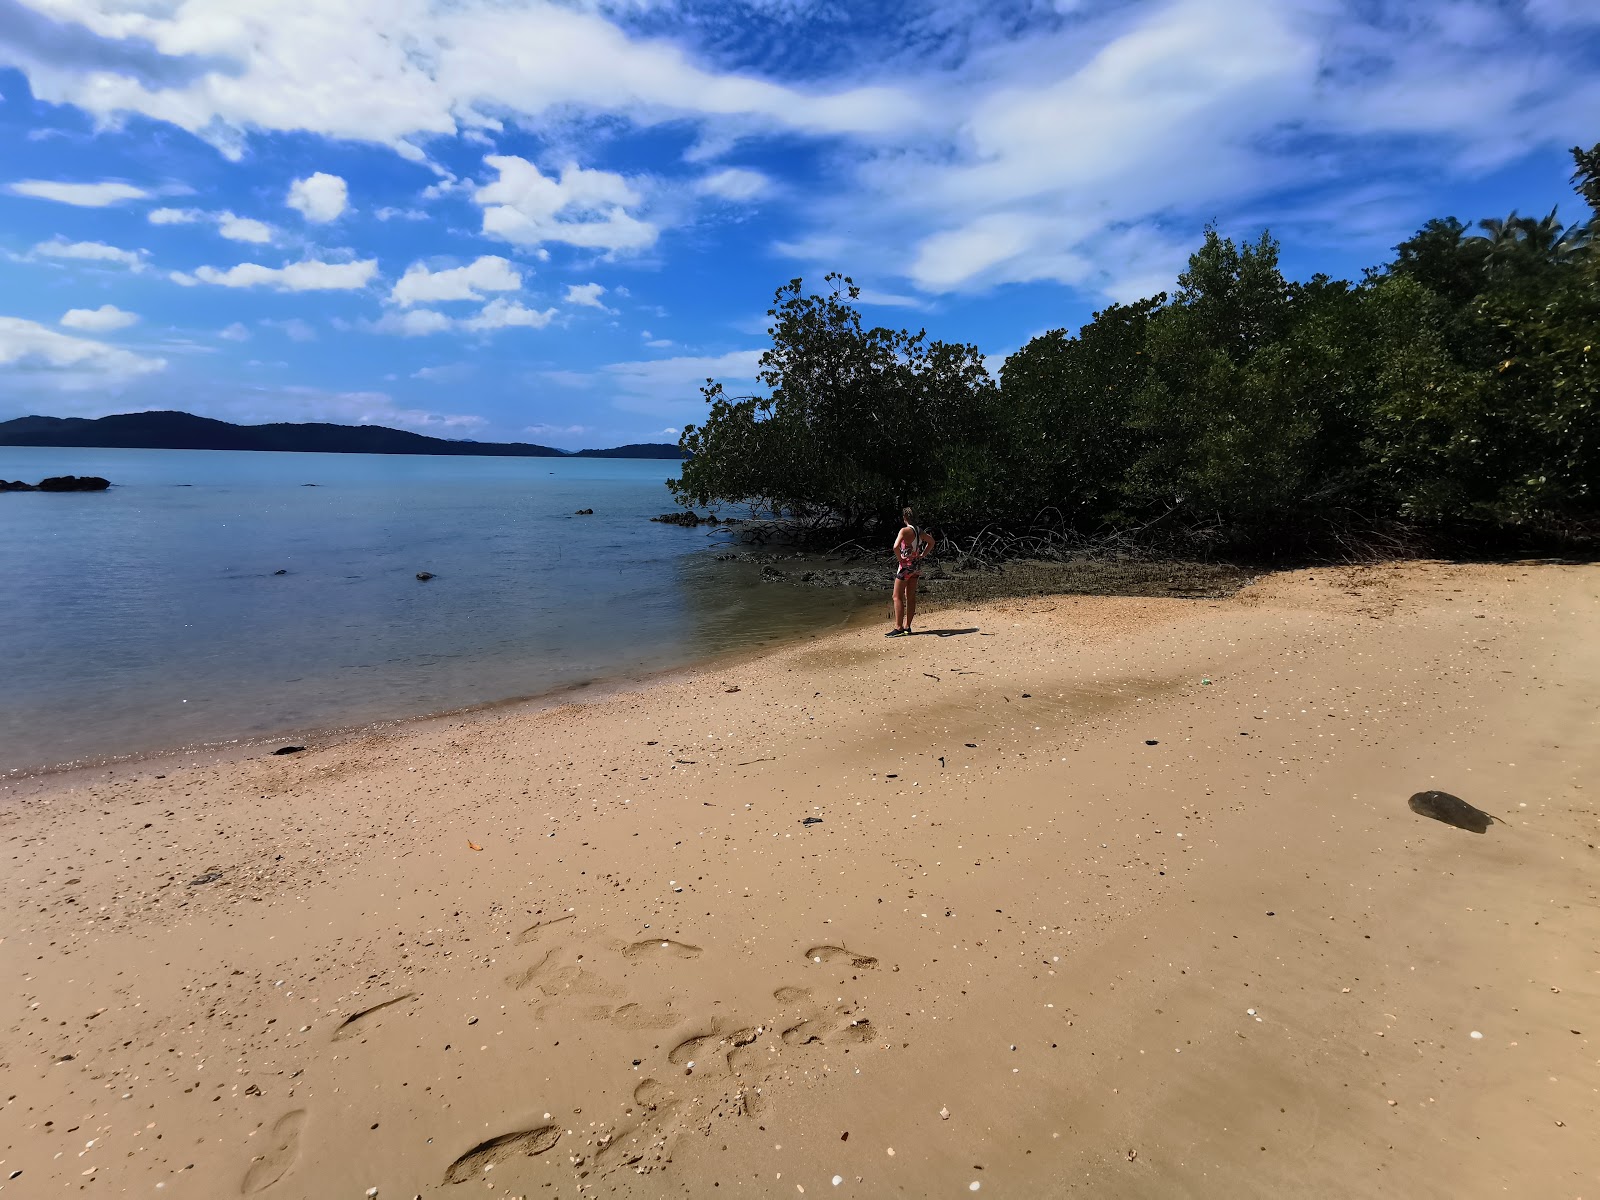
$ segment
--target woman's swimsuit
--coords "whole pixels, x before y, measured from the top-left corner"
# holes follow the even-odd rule
[[[922,533],[915,526],[911,526],[912,536],[908,539],[903,539],[897,546],[898,565],[895,574],[897,580],[913,579],[919,577],[924,555],[921,546]]]

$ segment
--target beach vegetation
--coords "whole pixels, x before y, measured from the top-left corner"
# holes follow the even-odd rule
[[[1285,278],[1271,234],[1241,244],[1209,228],[1171,293],[1105,308],[1075,333],[1057,328],[1029,340],[991,376],[977,347],[864,323],[851,279],[831,273],[815,293],[796,278],[777,290],[759,376],[764,393],[733,398],[708,379],[706,420],[682,431],[685,468],[671,488],[685,506],[746,505],[772,522],[803,531],[858,531],[893,522],[905,503],[936,513],[949,532],[1048,527],[1061,537],[1118,539],[1187,550],[1330,551],[1352,553],[1533,535],[1593,539],[1600,514],[1600,145],[1574,151],[1574,185],[1590,211],[1579,221],[1514,213],[1469,226],[1454,217],[1432,220],[1358,281]]]

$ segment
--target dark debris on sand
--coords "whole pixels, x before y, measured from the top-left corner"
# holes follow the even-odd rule
[[[934,562],[921,577],[921,594],[955,602],[971,602],[1010,597],[1064,594],[1220,599],[1229,597],[1257,576],[1255,572],[1231,564],[1126,558],[1089,557],[1062,561],[1016,560],[992,570],[958,570]],[[822,587],[851,587],[888,593],[893,575],[886,563],[864,566],[855,561],[821,558],[811,555],[745,551],[718,554],[720,560],[760,564],[762,581]]]

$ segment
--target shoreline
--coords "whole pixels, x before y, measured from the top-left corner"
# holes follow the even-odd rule
[[[41,765],[0,770],[0,803],[61,783],[69,784],[99,772],[170,766],[208,766],[245,761],[273,753],[267,748],[304,741],[307,749],[326,749],[374,736],[403,733],[412,726],[426,727],[458,721],[464,724],[501,715],[532,714],[574,703],[595,703],[728,663],[736,663],[810,640],[834,636],[868,620],[865,605],[850,611],[834,626],[809,632],[796,631],[756,643],[697,657],[678,664],[640,673],[618,673],[559,685],[540,692],[416,714],[396,716],[347,725],[297,727],[260,735],[175,746],[160,746],[144,750]]]
[[[1600,1073],[1592,1052],[1600,915],[1591,904],[1600,652],[1585,635],[1600,611],[1600,568],[1426,563],[1299,571],[1264,577],[1226,601],[1033,596],[929,611],[924,638],[888,640],[855,626],[574,704],[416,724],[288,756],[54,782],[0,813],[13,869],[0,879],[0,967],[20,983],[0,1000],[11,1100],[0,1106],[0,1196],[97,1183],[110,1194],[321,1200],[342,1195],[506,1196],[933,1195],[1237,1196],[1586,1194],[1594,1162],[1580,1131],[1600,1119]],[[1418,815],[1408,795],[1449,791],[1498,818],[1480,835]]]
[[[566,697],[579,693],[596,700],[726,662],[734,662],[808,640],[835,634],[871,621],[871,605],[859,596],[869,588],[858,582],[820,585],[847,590],[853,597],[838,623],[815,631],[797,631],[643,673],[620,672],[559,685],[541,691],[428,712],[380,718],[357,723],[290,727],[268,733],[175,745],[159,745],[125,753],[87,756],[74,760],[0,769],[0,801],[24,792],[24,785],[47,780],[70,780],[81,774],[185,762],[188,766],[238,761],[261,753],[271,746],[298,742],[325,747],[420,723],[472,719],[505,711],[538,711],[567,702]],[[1162,561],[1108,564],[1095,558],[1056,563],[1016,562],[994,572],[966,572],[933,579],[921,598],[924,613],[947,607],[1056,596],[1161,596],[1176,592],[1184,600],[1219,599],[1262,577],[1262,572],[1224,565],[1205,571],[1203,585],[1176,587],[1165,581],[1191,573],[1199,564]],[[827,559],[805,554],[745,551],[739,553],[740,562],[797,564],[803,574]],[[839,575],[886,574],[887,569],[843,567]],[[801,580],[785,578],[771,586],[808,586]],[[891,588],[886,585],[880,589],[887,604]]]

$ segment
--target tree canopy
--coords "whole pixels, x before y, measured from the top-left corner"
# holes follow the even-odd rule
[[[893,520],[908,502],[954,532],[989,523],[1027,525],[1043,511],[1080,532],[1162,529],[1195,542],[1269,548],[1306,545],[1382,528],[1459,533],[1595,527],[1600,505],[1600,147],[1573,150],[1576,189],[1590,210],[1582,221],[1564,225],[1557,214],[1483,219],[1474,231],[1455,218],[1432,220],[1359,281],[1286,279],[1271,235],[1240,246],[1209,228],[1172,293],[1106,308],[1074,334],[1052,329],[1010,355],[992,380],[976,346],[931,340],[925,333],[864,326],[851,279],[831,273],[818,294],[794,279],[777,291],[760,376],[767,394],[735,399],[707,380],[708,416],[681,435],[688,461],[673,491],[684,505],[737,503],[806,525],[858,529]]]

